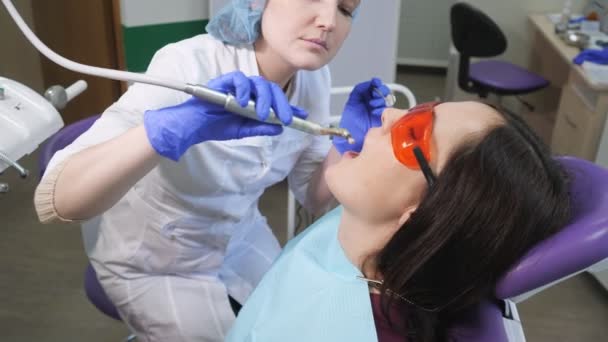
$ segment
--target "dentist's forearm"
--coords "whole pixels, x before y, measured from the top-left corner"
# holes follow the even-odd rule
[[[144,126],[140,125],[113,139],[101,144],[82,151],[69,158],[56,181],[54,195],[54,201],[55,209],[61,218],[73,220],[79,220],[88,219],[98,215],[112,207],[139,180],[157,166],[161,158],[149,143]]]

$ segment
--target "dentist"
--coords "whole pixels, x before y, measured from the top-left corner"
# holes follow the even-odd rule
[[[217,106],[169,89],[135,83],[116,103],[109,107],[91,128],[65,149],[55,154],[35,194],[36,208],[41,222],[56,220],[82,222],[85,249],[105,291],[139,341],[223,341],[238,311],[280,251],[280,246],[258,208],[258,201],[264,190],[286,178],[297,199],[310,211],[320,213],[333,201],[322,172],[347,150],[358,150],[369,127],[379,125],[388,89],[379,79],[360,83],[351,94],[340,125],[348,129],[359,143],[351,146],[341,139],[334,139],[334,148],[328,137],[314,137],[301,132],[236,116]],[[271,107],[284,124],[290,123],[294,115],[327,124],[329,111],[330,76],[327,65],[337,53],[349,32],[360,0],[232,0],[207,26],[208,33],[165,46],[155,54],[147,70],[148,74],[207,85],[217,90],[233,93],[242,105],[253,98],[259,118],[266,118]]]

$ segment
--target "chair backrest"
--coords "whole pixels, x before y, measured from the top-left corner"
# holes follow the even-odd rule
[[[572,211],[572,215],[570,223],[555,235],[541,242],[519,261],[499,282],[495,290],[495,295],[501,299],[513,298],[555,283],[580,272],[601,261],[608,258],[608,170],[588,161],[571,157],[558,158],[570,176],[570,187]]]
[[[493,57],[504,53],[507,47],[507,41],[505,36],[496,23],[488,16],[478,9],[467,3],[457,3],[451,7],[451,30],[452,40],[457,50],[462,54],[471,57]]]
[[[39,177],[42,178],[49,162],[54,154],[55,153],[69,145],[79,136],[90,128],[100,115],[95,115],[75,122],[61,129],[47,140],[41,148],[38,161],[39,165]]]
[[[451,21],[451,33],[453,45],[460,54],[460,59],[458,77],[459,86],[464,90],[470,92],[478,92],[470,83],[469,78],[470,57],[493,57],[504,53],[507,47],[507,40],[503,32],[493,20],[483,12],[467,3],[457,3],[452,6],[450,15]]]

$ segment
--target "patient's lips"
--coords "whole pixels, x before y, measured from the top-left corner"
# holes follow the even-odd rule
[[[351,159],[355,158],[359,156],[359,153],[352,151],[348,151],[344,153],[344,157],[350,159]]]

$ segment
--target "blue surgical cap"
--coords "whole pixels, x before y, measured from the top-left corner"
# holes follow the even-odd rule
[[[262,14],[267,0],[232,0],[229,4],[225,5],[210,21],[206,27],[207,32],[217,39],[232,45],[247,44],[254,43],[260,34],[260,25]]]
[[[231,2],[224,6],[210,21],[206,27],[207,32],[217,39],[229,44],[235,45],[244,44],[251,44],[255,42],[259,35],[261,30],[260,25],[263,11],[266,4],[266,0],[231,0]],[[357,16],[360,8],[359,5],[353,13],[353,18]]]

